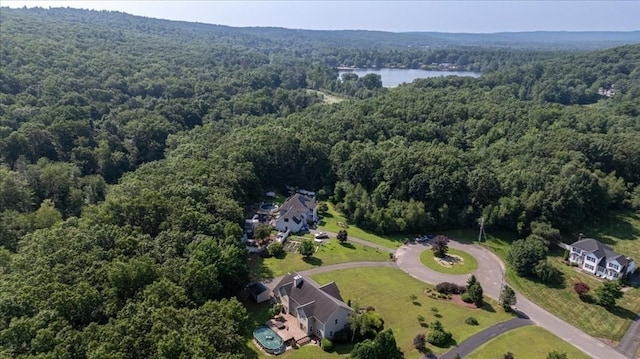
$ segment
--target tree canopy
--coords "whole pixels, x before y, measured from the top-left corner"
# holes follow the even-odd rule
[[[235,297],[249,281],[248,254],[239,242],[245,209],[259,201],[267,190],[285,191],[288,185],[315,190],[357,225],[379,233],[414,233],[472,226],[483,216],[487,227],[512,231],[530,239],[514,242],[510,259],[520,274],[551,273],[543,263],[549,243],[611,209],[640,208],[640,76],[640,45],[604,49],[620,42],[582,45],[599,51],[565,51],[558,45],[528,45],[525,40],[507,48],[495,38],[478,41],[460,34],[451,46],[435,46],[454,41],[433,35],[354,32],[316,32],[252,28],[242,29],[141,18],[121,13],[62,9],[1,9],[0,48],[0,346],[7,357],[116,358],[178,357],[243,358],[246,349],[242,337],[248,324],[247,311]],[[445,64],[484,73],[478,78],[449,77],[418,80],[392,89],[383,88],[377,75],[339,80],[337,66],[416,68],[441,67]],[[357,348],[363,353],[383,350],[386,358],[398,355],[392,333],[386,331]],[[603,305],[612,306],[608,290],[594,289]],[[379,330],[382,321],[374,313],[362,318]],[[323,92],[345,100],[334,104],[323,103]]]

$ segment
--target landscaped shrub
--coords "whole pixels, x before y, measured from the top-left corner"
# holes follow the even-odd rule
[[[280,258],[278,257],[283,257],[285,254],[284,248],[282,244],[280,242],[274,241],[267,247],[267,251],[269,255],[270,256]]]
[[[321,342],[321,346],[324,352],[332,352],[334,348],[333,342],[330,340],[326,338],[323,338]]]
[[[584,298],[590,290],[590,287],[586,283],[579,281],[574,284],[574,290],[582,300]]]
[[[465,292],[465,293],[462,294],[461,297],[462,300],[467,303],[473,303],[473,300],[469,294]]]
[[[345,328],[338,331],[334,334],[333,342],[338,343],[345,343],[349,341],[351,337],[351,333],[349,332],[349,328]]]
[[[472,317],[468,317],[465,321],[466,324],[471,325],[478,325],[478,322],[476,318]]]
[[[445,331],[440,321],[436,320],[435,322],[431,323],[430,328],[431,328],[427,337],[427,342],[428,342],[436,346],[443,347],[447,346],[451,340],[453,333]]]
[[[427,341],[431,344],[440,347],[445,347],[450,341],[452,337],[452,334],[443,330],[435,330],[431,329],[427,337]]]
[[[413,344],[416,349],[421,350],[425,348],[426,340],[425,334],[421,333],[420,333],[416,335],[413,340]]]
[[[435,288],[439,293],[450,294],[460,294],[465,292],[467,287],[453,283],[447,282],[442,282],[437,284]]]

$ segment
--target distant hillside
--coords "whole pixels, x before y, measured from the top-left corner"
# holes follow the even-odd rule
[[[622,32],[506,32],[486,34],[425,32],[396,33],[392,32],[357,30],[343,30],[329,31],[290,29],[271,27],[232,27],[220,25],[154,19],[130,15],[121,12],[93,11],[62,8],[44,9],[40,8],[22,9],[14,9],[2,8],[2,11],[51,17],[66,21],[113,27],[129,27],[133,25],[144,32],[173,36],[187,35],[200,39],[207,39],[223,37],[230,40],[241,38],[245,41],[249,35],[254,41],[265,42],[265,45],[277,45],[283,41],[291,45],[312,42],[319,44],[350,48],[354,47],[365,48],[451,47],[503,47],[554,50],[590,50],[603,49],[623,45],[640,43],[640,31]]]

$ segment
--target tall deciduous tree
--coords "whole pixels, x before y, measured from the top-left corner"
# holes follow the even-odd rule
[[[513,242],[510,249],[508,258],[509,262],[513,267],[517,274],[521,276],[526,276],[534,274],[535,266],[542,260],[546,260],[547,248],[541,241],[533,239],[528,239],[526,240],[518,240]]]
[[[301,242],[299,247],[298,249],[300,254],[307,258],[311,257],[314,254],[315,250],[315,246],[312,240],[308,239],[306,239]]]

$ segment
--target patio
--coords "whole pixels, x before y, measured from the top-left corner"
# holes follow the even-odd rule
[[[287,343],[293,339],[296,343],[304,342],[309,339],[306,332],[305,332],[299,327],[297,319],[293,315],[289,314],[281,314],[275,319],[271,319],[265,324],[274,331]]]

